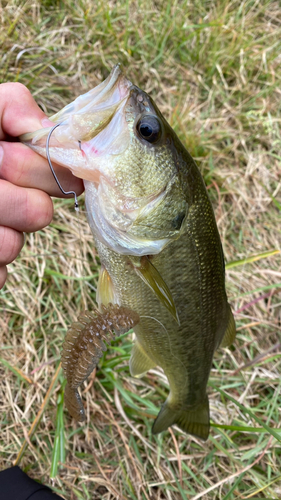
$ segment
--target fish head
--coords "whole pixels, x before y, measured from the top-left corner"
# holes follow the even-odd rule
[[[51,160],[70,169],[74,175],[84,180],[86,195],[86,207],[89,222],[95,238],[119,253],[138,256],[158,254],[170,241],[179,238],[184,228],[188,207],[187,201],[179,173],[177,146],[174,132],[166,121],[149,95],[131,83],[117,65],[106,80],[89,92],[79,97],[50,119],[53,124],[60,124],[52,133],[49,143],[49,152]],[[20,139],[40,154],[46,157],[46,138],[51,128],[23,135]]]

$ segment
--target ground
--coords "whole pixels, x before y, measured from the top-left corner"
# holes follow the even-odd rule
[[[0,469],[11,466],[16,460],[31,477],[50,485],[66,499],[147,499],[190,500],[279,499],[281,494],[280,423],[281,303],[280,299],[281,277],[280,255],[281,239],[280,120],[281,40],[281,9],[278,1],[142,1],[30,1],[2,0],[0,4],[2,57],[0,63],[1,81],[19,81],[26,84],[42,108],[49,116],[104,79],[114,64],[121,63],[128,78],[150,94],[198,163],[205,180],[214,208],[228,267],[226,273],[227,290],[237,325],[237,339],[231,348],[217,350],[209,383],[212,428],[209,440],[204,443],[173,428],[159,436],[151,436],[151,426],[169,389],[161,370],[153,370],[141,380],[130,378],[128,365],[131,347],[131,333],[112,343],[98,369],[85,385],[83,397],[87,412],[87,424],[82,426],[74,422],[62,408],[63,378],[58,368],[62,343],[66,330],[82,310],[94,308],[99,261],[86,220],[82,199],[79,214],[74,211],[72,200],[55,200],[55,216],[49,228],[27,236],[26,244],[18,259],[9,266],[9,279],[0,294],[1,381]]]

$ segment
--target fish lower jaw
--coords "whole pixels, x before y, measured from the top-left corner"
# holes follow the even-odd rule
[[[112,226],[104,219],[100,226],[97,218],[88,213],[88,221],[95,240],[98,240],[106,246],[118,254],[140,257],[148,255],[155,255],[161,252],[165,246],[169,243],[170,239],[150,240],[145,240],[129,234],[129,232],[118,230]]]

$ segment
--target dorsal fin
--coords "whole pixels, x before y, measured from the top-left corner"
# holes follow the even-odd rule
[[[228,322],[227,327],[224,334],[219,347],[228,347],[234,342],[236,334],[236,327],[232,311],[229,305]]]

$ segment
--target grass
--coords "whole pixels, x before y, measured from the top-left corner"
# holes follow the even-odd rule
[[[40,106],[50,115],[103,79],[113,64],[120,62],[131,80],[150,93],[200,166],[214,207],[227,262],[227,289],[237,324],[237,339],[233,347],[216,352],[209,385],[212,426],[210,438],[205,444],[173,428],[157,437],[151,435],[151,425],[169,388],[161,370],[152,370],[142,380],[131,379],[128,367],[131,345],[131,334],[114,341],[83,390],[88,423],[81,427],[62,411],[63,379],[58,369],[61,347],[66,330],[82,310],[94,308],[99,261],[80,201],[80,214],[74,212],[72,200],[55,200],[55,215],[52,224],[43,231],[29,235],[19,258],[9,266],[10,274],[5,288],[0,292],[1,384],[0,469],[11,466],[18,456],[21,467],[32,477],[49,485],[67,499],[190,500],[279,499],[281,494],[280,411],[281,326],[280,263],[281,219],[280,145],[280,91],[281,9],[278,1],[229,0],[161,1],[32,1],[1,0],[0,4],[2,53],[0,64],[0,81],[19,81],[28,86]]]

